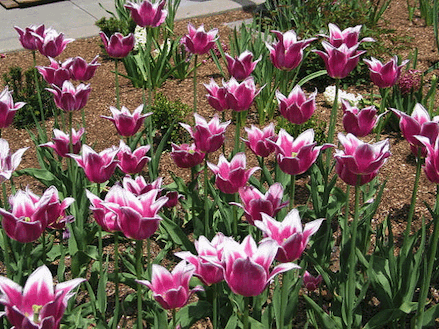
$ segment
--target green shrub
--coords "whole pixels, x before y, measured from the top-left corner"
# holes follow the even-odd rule
[[[189,133],[184,128],[180,126],[179,122],[185,122],[185,119],[192,111],[191,107],[183,103],[179,100],[171,101],[164,95],[162,93],[158,93],[155,98],[154,103],[151,109],[153,113],[152,118],[153,126],[159,133],[159,138],[161,138],[171,126],[172,130],[168,143],[168,147],[172,141],[177,144],[186,143],[189,139]]]
[[[23,73],[22,68],[16,66],[10,67],[10,68],[8,73],[3,74],[3,79],[8,88],[13,91],[13,97],[15,102],[24,102],[27,104],[17,111],[14,120],[14,125],[18,128],[23,128],[31,126],[35,123],[33,117],[32,112],[34,113],[36,118],[40,121],[42,118],[40,111],[40,109],[34,75],[36,70],[35,68],[31,68]],[[59,111],[57,108],[53,99],[53,94],[45,89],[48,85],[38,72],[39,87],[41,91],[41,95],[44,113],[44,117],[46,118],[51,116]]]
[[[108,18],[103,17],[94,23],[95,25],[100,28],[101,31],[104,32],[107,37],[109,37],[116,32],[120,32],[124,35],[128,35],[130,33],[134,33],[135,28],[136,24],[132,19],[126,20],[120,20],[116,18],[112,17]]]
[[[292,124],[280,116],[278,117],[279,121],[278,127],[283,127],[289,134],[295,138],[303,132],[308,129],[312,128],[314,131],[314,141],[318,144],[316,145],[321,145],[327,142],[326,131],[326,122],[322,120],[318,119],[316,115],[313,115],[310,119],[301,125]]]

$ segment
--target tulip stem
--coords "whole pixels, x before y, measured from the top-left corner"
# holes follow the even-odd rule
[[[204,227],[205,237],[207,238],[211,237],[210,236],[209,210],[209,205],[207,201],[208,195],[207,191],[208,189],[208,177],[207,170],[208,164],[207,166],[208,158],[208,154],[207,152],[205,156],[204,175],[204,210],[205,216]]]
[[[116,97],[116,107],[119,111],[120,109],[120,99],[119,90],[118,67],[118,63],[119,61],[116,57],[115,62],[115,79]]]
[[[218,287],[219,283],[215,283],[213,286],[213,306],[212,304],[213,312],[213,320],[212,318],[213,329],[218,329],[218,297],[219,299],[218,292]]]
[[[328,143],[332,144],[334,140],[335,127],[337,119],[338,101],[338,97],[340,85],[340,79],[336,79],[336,90],[333,104],[331,112],[329,128],[328,133]]]
[[[60,254],[60,258],[58,268],[58,274],[57,272],[58,280],[59,282],[63,282],[65,278],[64,279],[65,265],[65,248],[63,242],[63,234],[60,229],[59,232],[59,238]]]
[[[9,238],[6,233],[4,229],[2,231],[2,239],[3,241],[2,250],[4,254],[4,260],[5,260],[4,264],[6,267],[6,272],[7,270],[6,276],[11,279],[13,278],[13,274],[12,276],[13,271],[11,265],[10,256],[9,252],[11,251],[9,250],[10,248],[12,252],[12,247],[10,247],[9,240]]]
[[[289,206],[289,210],[292,210],[294,207],[295,188],[296,176],[296,175],[291,175],[290,186]]]
[[[118,325],[119,313],[120,304],[119,301],[119,263],[118,265],[119,259],[119,252],[118,248],[119,244],[119,233],[115,231],[114,236],[114,270],[115,298],[115,305],[114,314],[113,329],[117,329]]]
[[[172,309],[172,328],[175,329],[176,329],[176,309],[174,309],[176,308]]]
[[[75,161],[73,158],[69,158],[69,166],[68,171],[69,169],[70,178],[72,186],[72,195],[77,201],[78,197],[76,193],[76,169],[74,165]],[[69,151],[72,155],[73,153],[73,117],[73,112],[69,110]],[[82,216],[78,216],[78,202],[75,202],[72,206],[73,211],[73,215],[75,216],[78,228],[82,231],[83,229],[83,222],[84,218]]]
[[[356,287],[355,272],[357,260],[356,253],[356,246],[357,232],[359,217],[359,210],[360,188],[361,176],[357,175],[357,183],[355,186],[355,197],[354,212],[354,216],[351,229],[350,249],[349,260],[348,285],[348,291],[346,307],[348,307],[347,314],[347,327],[352,329],[353,319],[353,315],[354,311],[353,306],[355,303],[355,296]]]
[[[429,244],[430,248],[430,252],[427,269],[427,273],[423,281],[423,286],[422,286],[419,300],[416,320],[415,324],[415,328],[420,329],[423,327],[423,323],[424,311],[425,307],[431,280],[433,268],[436,258],[437,249],[439,240],[439,185],[436,185],[436,201],[434,211],[434,218],[433,216],[434,226],[432,238]]]
[[[152,276],[152,267],[150,263],[151,263],[151,243],[149,238],[146,239],[147,243],[147,269],[148,279],[151,280]]]
[[[244,297],[244,308],[243,323],[243,327],[244,329],[248,329],[250,328],[249,323],[249,297]]]
[[[194,56],[194,68],[193,73],[194,71],[193,80],[194,99],[193,101],[194,109],[194,113],[197,113],[197,66],[198,56],[196,53]]]
[[[381,98],[380,108],[379,111],[379,115],[383,114],[385,110],[388,96],[390,90],[389,88],[385,88],[385,89],[380,88]],[[381,134],[382,131],[388,121],[382,117],[381,118],[378,124],[376,136],[376,142],[379,142]]]
[[[47,140],[47,134],[45,124],[45,118],[43,105],[41,95],[40,88],[37,71],[36,66],[36,52],[34,49],[32,52],[33,57],[34,73],[35,89],[36,87],[37,97],[38,101],[40,110],[41,120],[43,123],[43,128],[45,139],[44,137],[44,142],[48,141]],[[37,119],[34,117],[37,128],[39,128],[38,131],[41,129]]]
[[[136,275],[138,280],[142,279],[142,272],[143,241],[141,240],[136,240]],[[138,329],[142,329],[142,290],[141,292],[142,285],[138,283],[137,284],[137,327]]]

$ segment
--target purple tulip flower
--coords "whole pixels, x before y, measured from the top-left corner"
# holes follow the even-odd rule
[[[302,278],[303,282],[303,284],[308,291],[313,291],[317,290],[323,279],[322,275],[319,275],[315,277],[311,275],[308,271],[305,271]]]
[[[24,153],[29,147],[19,149],[15,153],[11,154],[8,142],[4,139],[0,138],[0,183],[10,179],[12,174],[16,169],[20,163],[22,159]]]
[[[354,135],[358,137],[363,137],[368,135],[373,129],[378,120],[377,111],[374,105],[361,109],[350,105],[349,101],[342,99],[342,108],[344,113],[343,118],[343,125],[346,132]],[[380,115],[381,117],[384,113]]]
[[[171,143],[172,148],[172,152],[170,153],[171,157],[177,166],[181,168],[191,168],[202,163],[205,157],[205,153],[197,149],[197,148],[193,142],[191,145],[187,144],[183,144],[179,146],[173,143]]]
[[[139,283],[148,287],[152,291],[154,299],[165,309],[169,310],[183,307],[187,304],[193,293],[204,290],[201,286],[197,286],[193,289],[189,289],[189,282],[195,270],[194,266],[183,260],[175,266],[171,273],[165,268],[159,265],[155,264],[152,265],[152,276],[151,281],[143,280],[135,280]]]
[[[12,124],[14,118],[17,111],[27,103],[21,102],[14,103],[11,90],[10,92],[7,85],[4,90],[0,94],[0,129],[8,127]]]
[[[233,58],[229,54],[225,54],[227,62],[227,68],[230,76],[234,77],[237,81],[242,81],[249,77],[254,70],[257,64],[261,59],[261,57],[253,62],[253,53],[247,50],[246,50],[237,57]]]
[[[302,225],[298,210],[293,208],[286,216],[282,222],[278,221],[271,216],[264,213],[262,215],[262,221],[258,221],[254,224],[264,233],[265,238],[260,242],[269,241],[275,241],[278,248],[276,259],[282,263],[286,263],[294,261],[300,258],[308,243],[311,236],[316,233],[324,219],[317,219],[306,224],[303,230]]]
[[[117,157],[119,161],[118,166],[125,174],[137,174],[141,172],[146,164],[152,159],[146,155],[150,149],[150,145],[141,146],[132,152],[130,146],[127,146],[121,139],[118,154],[117,152]]]
[[[19,36],[19,40],[23,48],[33,51],[38,49],[36,42],[36,38],[35,34],[40,36],[40,37],[44,38],[46,30],[44,24],[42,24],[38,26],[34,25],[31,25],[23,30],[20,27],[14,26],[14,29],[18,32]]]
[[[245,127],[245,131],[247,132],[248,140],[243,140],[244,142],[250,149],[255,155],[262,157],[266,157],[275,151],[275,147],[272,142],[276,141],[277,137],[275,133],[274,125],[275,124],[271,123],[261,130],[253,125],[249,128]]]
[[[53,130],[54,135],[53,142],[49,142],[44,144],[38,146],[45,147],[49,147],[53,149],[60,157],[68,157],[67,153],[79,154],[82,145],[81,140],[82,135],[84,134],[85,130],[83,127],[76,132],[72,127],[72,136],[73,152],[71,152],[70,147],[70,135],[63,132],[63,131],[56,129]]]
[[[101,39],[104,44],[105,49],[107,53],[110,57],[118,59],[126,57],[130,53],[134,47],[135,41],[134,35],[131,33],[125,37],[121,33],[117,32],[115,33],[109,38],[102,32],[100,32]]]
[[[425,163],[423,167],[425,173],[428,179],[435,184],[439,184],[439,139],[437,139],[432,143],[427,137],[423,136],[416,136],[417,139],[426,147],[427,153],[425,160]]]
[[[138,176],[134,179],[129,176],[125,176],[122,182],[123,188],[129,191],[134,194],[134,195],[139,196],[148,192],[154,189],[162,190],[162,187],[161,189],[163,179],[160,177],[151,183],[147,183],[144,178],[143,176]]]
[[[8,319],[16,329],[47,329],[51,328],[56,329],[60,327],[60,324],[70,298],[75,295],[71,291],[86,279],[78,278],[57,284],[56,288],[53,287],[53,278],[49,269],[44,265],[36,269],[28,278],[23,288],[12,280],[2,276],[0,278],[0,290],[2,294],[0,301],[5,307],[5,312]]]
[[[187,51],[193,54],[200,55],[206,54],[210,50],[214,48],[215,42],[217,38],[218,29],[213,29],[208,32],[205,32],[204,25],[201,25],[197,30],[190,22],[188,25],[188,34],[181,38],[181,43],[186,46]]]
[[[50,57],[48,57],[50,61],[50,66],[45,67],[39,66],[36,67],[39,72],[47,83],[55,85],[62,88],[64,81],[71,79],[71,74],[69,68],[71,64],[71,60],[66,60],[63,64]]]
[[[50,28],[45,30],[45,34],[41,35],[37,33],[33,33],[35,38],[35,42],[39,51],[43,56],[50,57],[54,58],[58,56],[63,52],[67,45],[69,43],[74,41],[74,39],[64,38],[64,33],[59,33],[53,29]]]
[[[339,27],[334,24],[330,23],[328,25],[330,34],[329,36],[325,35],[319,35],[329,39],[329,43],[333,45],[333,46],[337,48],[344,44],[349,48],[350,48],[363,42],[374,42],[375,40],[369,37],[364,38],[358,42],[360,32],[363,25],[358,25],[354,27],[350,27],[345,29],[346,30],[341,31]]]
[[[220,87],[217,85],[213,79],[212,78],[209,85],[205,84],[204,85],[209,94],[206,96],[209,103],[215,110],[220,111],[224,111],[224,110],[228,109],[228,106],[226,98],[227,91],[226,87]]]
[[[143,104],[135,109],[132,114],[124,105],[120,111],[116,108],[110,105],[110,110],[113,116],[112,117],[106,116],[100,116],[113,122],[118,132],[122,136],[127,137],[134,136],[139,130],[142,126],[144,122],[146,117],[152,115],[152,112],[142,114],[143,108]]]
[[[141,27],[157,27],[161,25],[165,20],[168,14],[167,10],[163,9],[166,3],[165,0],[159,2],[153,3],[147,0],[145,0],[140,3],[137,3],[129,1],[123,6],[128,9],[129,9],[131,13],[131,17],[136,24]]]
[[[64,81],[62,88],[52,84],[53,89],[49,88],[46,89],[54,95],[54,99],[56,106],[63,110],[68,112],[72,111],[76,111],[82,109],[86,105],[91,89],[89,83],[88,85],[80,84],[76,87],[69,81]]]
[[[289,122],[300,125],[304,123],[310,119],[314,112],[316,107],[315,98],[317,94],[317,90],[309,96],[308,100],[305,94],[299,85],[296,85],[287,97],[278,91],[276,91],[276,97],[278,101],[279,105],[279,110],[282,116],[286,118]]]
[[[81,57],[76,57],[71,59],[71,64],[69,68],[71,74],[71,78],[78,81],[87,81],[91,79],[95,74],[96,70],[101,64],[96,62],[99,56],[98,54],[89,64]]]
[[[380,61],[372,57],[371,60],[364,59],[363,61],[368,65],[370,72],[370,77],[373,83],[380,88],[386,88],[394,86],[397,82],[400,77],[402,69],[410,60],[405,60],[398,66],[398,57],[394,56],[390,61],[383,65]]]
[[[249,109],[253,102],[255,97],[259,94],[262,88],[257,91],[253,77],[249,77],[239,84],[236,79],[232,77],[228,82],[224,84],[226,90],[226,94],[225,98],[227,102],[228,108],[233,110],[237,112],[245,111]]]
[[[120,200],[123,196],[120,192],[120,186],[114,184],[109,190],[106,195],[104,201],[86,189],[86,195],[90,202],[90,209],[93,213],[93,216],[96,222],[107,232],[113,232],[122,231],[117,220],[117,217],[115,213],[104,206],[104,204],[113,203],[118,204],[124,201]]]

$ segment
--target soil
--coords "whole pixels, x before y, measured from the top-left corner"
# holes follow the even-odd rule
[[[377,222],[391,215],[394,225],[394,237],[399,240],[404,230],[415,176],[415,161],[406,142],[398,133],[382,136],[390,139],[392,155],[380,172],[380,179],[387,181],[380,207],[376,215]],[[102,115],[110,115],[109,107],[116,104],[115,95],[114,62],[101,56],[99,60],[101,64],[91,82],[92,91],[85,109],[87,139],[97,152],[111,146],[119,144],[119,138],[113,125],[110,121],[102,119]],[[396,53],[403,59],[407,58],[414,48],[418,48],[418,69],[425,70],[438,60],[438,54],[434,42],[433,27],[426,27],[416,12],[413,22],[408,21],[407,1],[401,0],[393,0],[385,14],[383,24],[392,29],[392,37],[397,36],[404,40],[406,47]],[[187,33],[187,23],[191,22],[194,26],[205,25],[206,30],[218,27],[221,40],[226,43],[232,30],[223,23],[252,18],[252,13],[239,10],[206,17],[196,18],[175,22],[175,35],[183,35]],[[79,40],[69,44],[58,60],[63,61],[70,57],[80,56],[90,62],[97,54],[101,54],[100,37],[93,37]],[[198,113],[207,118],[213,116],[214,112],[204,96],[205,91],[203,83],[208,83],[212,77],[217,78],[217,68],[211,60],[207,58],[198,71]],[[421,174],[413,230],[420,228],[422,215],[426,215],[426,221],[431,221],[423,202],[433,206],[436,187]],[[171,100],[179,99],[191,107],[193,103],[193,94],[192,77],[185,80],[168,80],[159,90]],[[9,66],[17,65],[25,69],[31,67],[33,62],[31,53],[25,50],[6,54],[0,61],[0,75],[8,71]],[[121,78],[121,104],[132,111],[142,103],[142,91],[133,87],[128,79]],[[27,131],[10,127],[2,131],[2,137],[8,141],[12,150],[33,145]],[[183,178],[189,178],[190,171],[177,168],[166,152],[161,162],[161,173],[165,184],[171,182],[170,171]],[[31,167],[39,167],[33,147],[31,147],[24,155],[20,168]],[[316,112],[322,119],[329,118],[330,109],[324,105],[320,89]],[[297,195],[296,205],[306,200],[306,188],[302,188],[308,181],[308,177],[303,177],[296,182],[304,195]],[[24,186],[30,184],[32,188],[37,188],[38,184],[28,178],[20,177],[16,182]],[[49,64],[47,58],[37,55],[37,64],[44,66]],[[78,111],[74,116],[74,121],[79,127],[82,117]],[[350,92],[364,92],[365,88],[370,91],[371,85],[358,90],[350,89]],[[256,162],[251,153],[247,155],[251,165]],[[233,138],[231,134],[226,143],[232,146]],[[48,132],[53,125],[52,121],[48,120]],[[340,121],[336,131],[343,131]],[[211,327],[200,323],[199,328]],[[234,127],[229,127],[228,131],[232,134]],[[393,43],[389,37],[389,47]],[[256,120],[247,124],[256,124]],[[225,117],[229,120],[230,113]]]

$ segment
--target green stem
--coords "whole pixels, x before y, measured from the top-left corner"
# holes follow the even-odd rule
[[[215,283],[213,286],[213,306],[212,304],[213,312],[213,320],[212,318],[213,329],[219,329],[218,324],[218,287],[219,283]]]
[[[34,72],[34,77],[35,85],[39,107],[40,108],[41,120],[43,123],[43,130],[47,141],[47,134],[45,124],[44,125],[45,119],[44,110],[41,95],[40,85],[39,83],[38,74],[36,68],[36,51],[34,50],[32,51],[33,59],[33,64],[35,69]],[[38,121],[37,119],[36,121],[37,127],[39,126]]]
[[[243,323],[243,327],[244,329],[248,329],[250,328],[249,323],[249,297],[244,297],[244,306]]]
[[[115,59],[115,79],[116,97],[116,107],[119,111],[120,109],[120,92],[119,87],[118,68],[118,64],[119,60],[117,59]]]
[[[360,187],[360,181],[361,177],[359,175],[357,178],[357,183],[355,187],[355,195],[354,214],[354,218],[352,224],[351,231],[351,235],[349,261],[348,284],[348,296],[346,305],[350,308],[347,312],[347,322],[348,328],[352,328],[353,320],[353,315],[354,311],[353,306],[355,303],[356,292],[355,277],[356,272],[355,271],[357,262],[356,251],[356,242],[357,232],[359,217],[359,209]]]
[[[334,139],[335,127],[337,119],[338,102],[338,98],[340,83],[340,79],[336,79],[336,89],[335,96],[331,112],[329,128],[328,133],[328,143],[333,143]]]
[[[197,66],[198,56],[196,53],[194,56],[194,69],[193,82],[194,98],[193,103],[194,109],[194,113],[197,113]]]
[[[233,210],[233,235],[236,240],[238,237],[238,209],[236,206],[232,208]],[[238,193],[234,193],[233,196],[235,203],[239,203],[239,195]],[[250,224],[249,226],[251,226]]]
[[[289,210],[292,210],[294,207],[295,188],[296,176],[296,175],[291,175],[290,187],[289,204]]]
[[[59,237],[60,255],[60,259],[58,269],[59,269],[57,274],[58,276],[58,280],[59,282],[63,282],[65,278],[64,279],[65,265],[65,248],[63,242],[63,234],[60,229],[59,232]]]
[[[177,324],[176,323],[176,309],[172,309],[172,328],[175,329],[176,329]]]
[[[204,227],[205,237],[208,238],[210,237],[210,229],[209,210],[209,206],[207,201],[206,203],[206,201],[208,197],[208,175],[207,171],[208,165],[207,166],[208,158],[208,154],[207,152],[205,156],[204,175],[204,201],[205,199],[204,206],[204,216],[205,214]]]
[[[384,112],[386,108],[387,99],[389,94],[390,89],[388,88],[382,89],[380,88],[381,97],[382,97],[380,105],[379,114],[385,113]],[[382,117],[381,118],[377,128],[376,141],[377,143],[380,139],[380,136],[385,124],[389,121]],[[390,117],[391,116],[387,117],[390,118]]]
[[[429,244],[430,248],[430,253],[428,261],[427,269],[427,273],[424,280],[419,300],[416,320],[415,325],[415,329],[421,329],[423,325],[424,312],[426,304],[429,289],[431,281],[432,273],[434,265],[436,258],[437,249],[439,241],[439,185],[436,185],[436,205],[435,203],[433,222],[434,220],[434,226],[432,238]]]
[[[142,279],[143,270],[142,266],[143,246],[143,241],[141,240],[136,240],[136,275],[138,280]],[[137,328],[140,329],[142,328],[142,285],[138,283],[137,284]]]
[[[152,276],[151,256],[151,243],[149,237],[147,240],[147,268],[148,280],[151,280]]]
[[[69,162],[68,170],[72,186],[72,196],[77,200],[76,188],[77,184],[76,183],[76,174],[77,166],[75,166],[75,161],[73,158],[69,158],[68,162]],[[69,112],[69,152],[73,154],[73,112]],[[82,231],[83,227],[83,220],[84,220],[82,216],[78,216],[78,205],[76,201],[72,206],[72,210],[74,217],[75,215],[77,225]]]
[[[12,253],[12,247],[11,247],[9,242],[9,238],[4,230],[0,230],[2,231],[4,245],[2,247],[3,250],[6,269],[6,276],[11,279],[12,279],[13,275],[12,276],[13,271],[11,265],[10,254],[10,250]]]
[[[120,303],[119,302],[119,252],[118,248],[119,244],[119,233],[115,231],[114,236],[114,270],[115,298],[115,305],[114,314],[113,329],[118,329]]]

